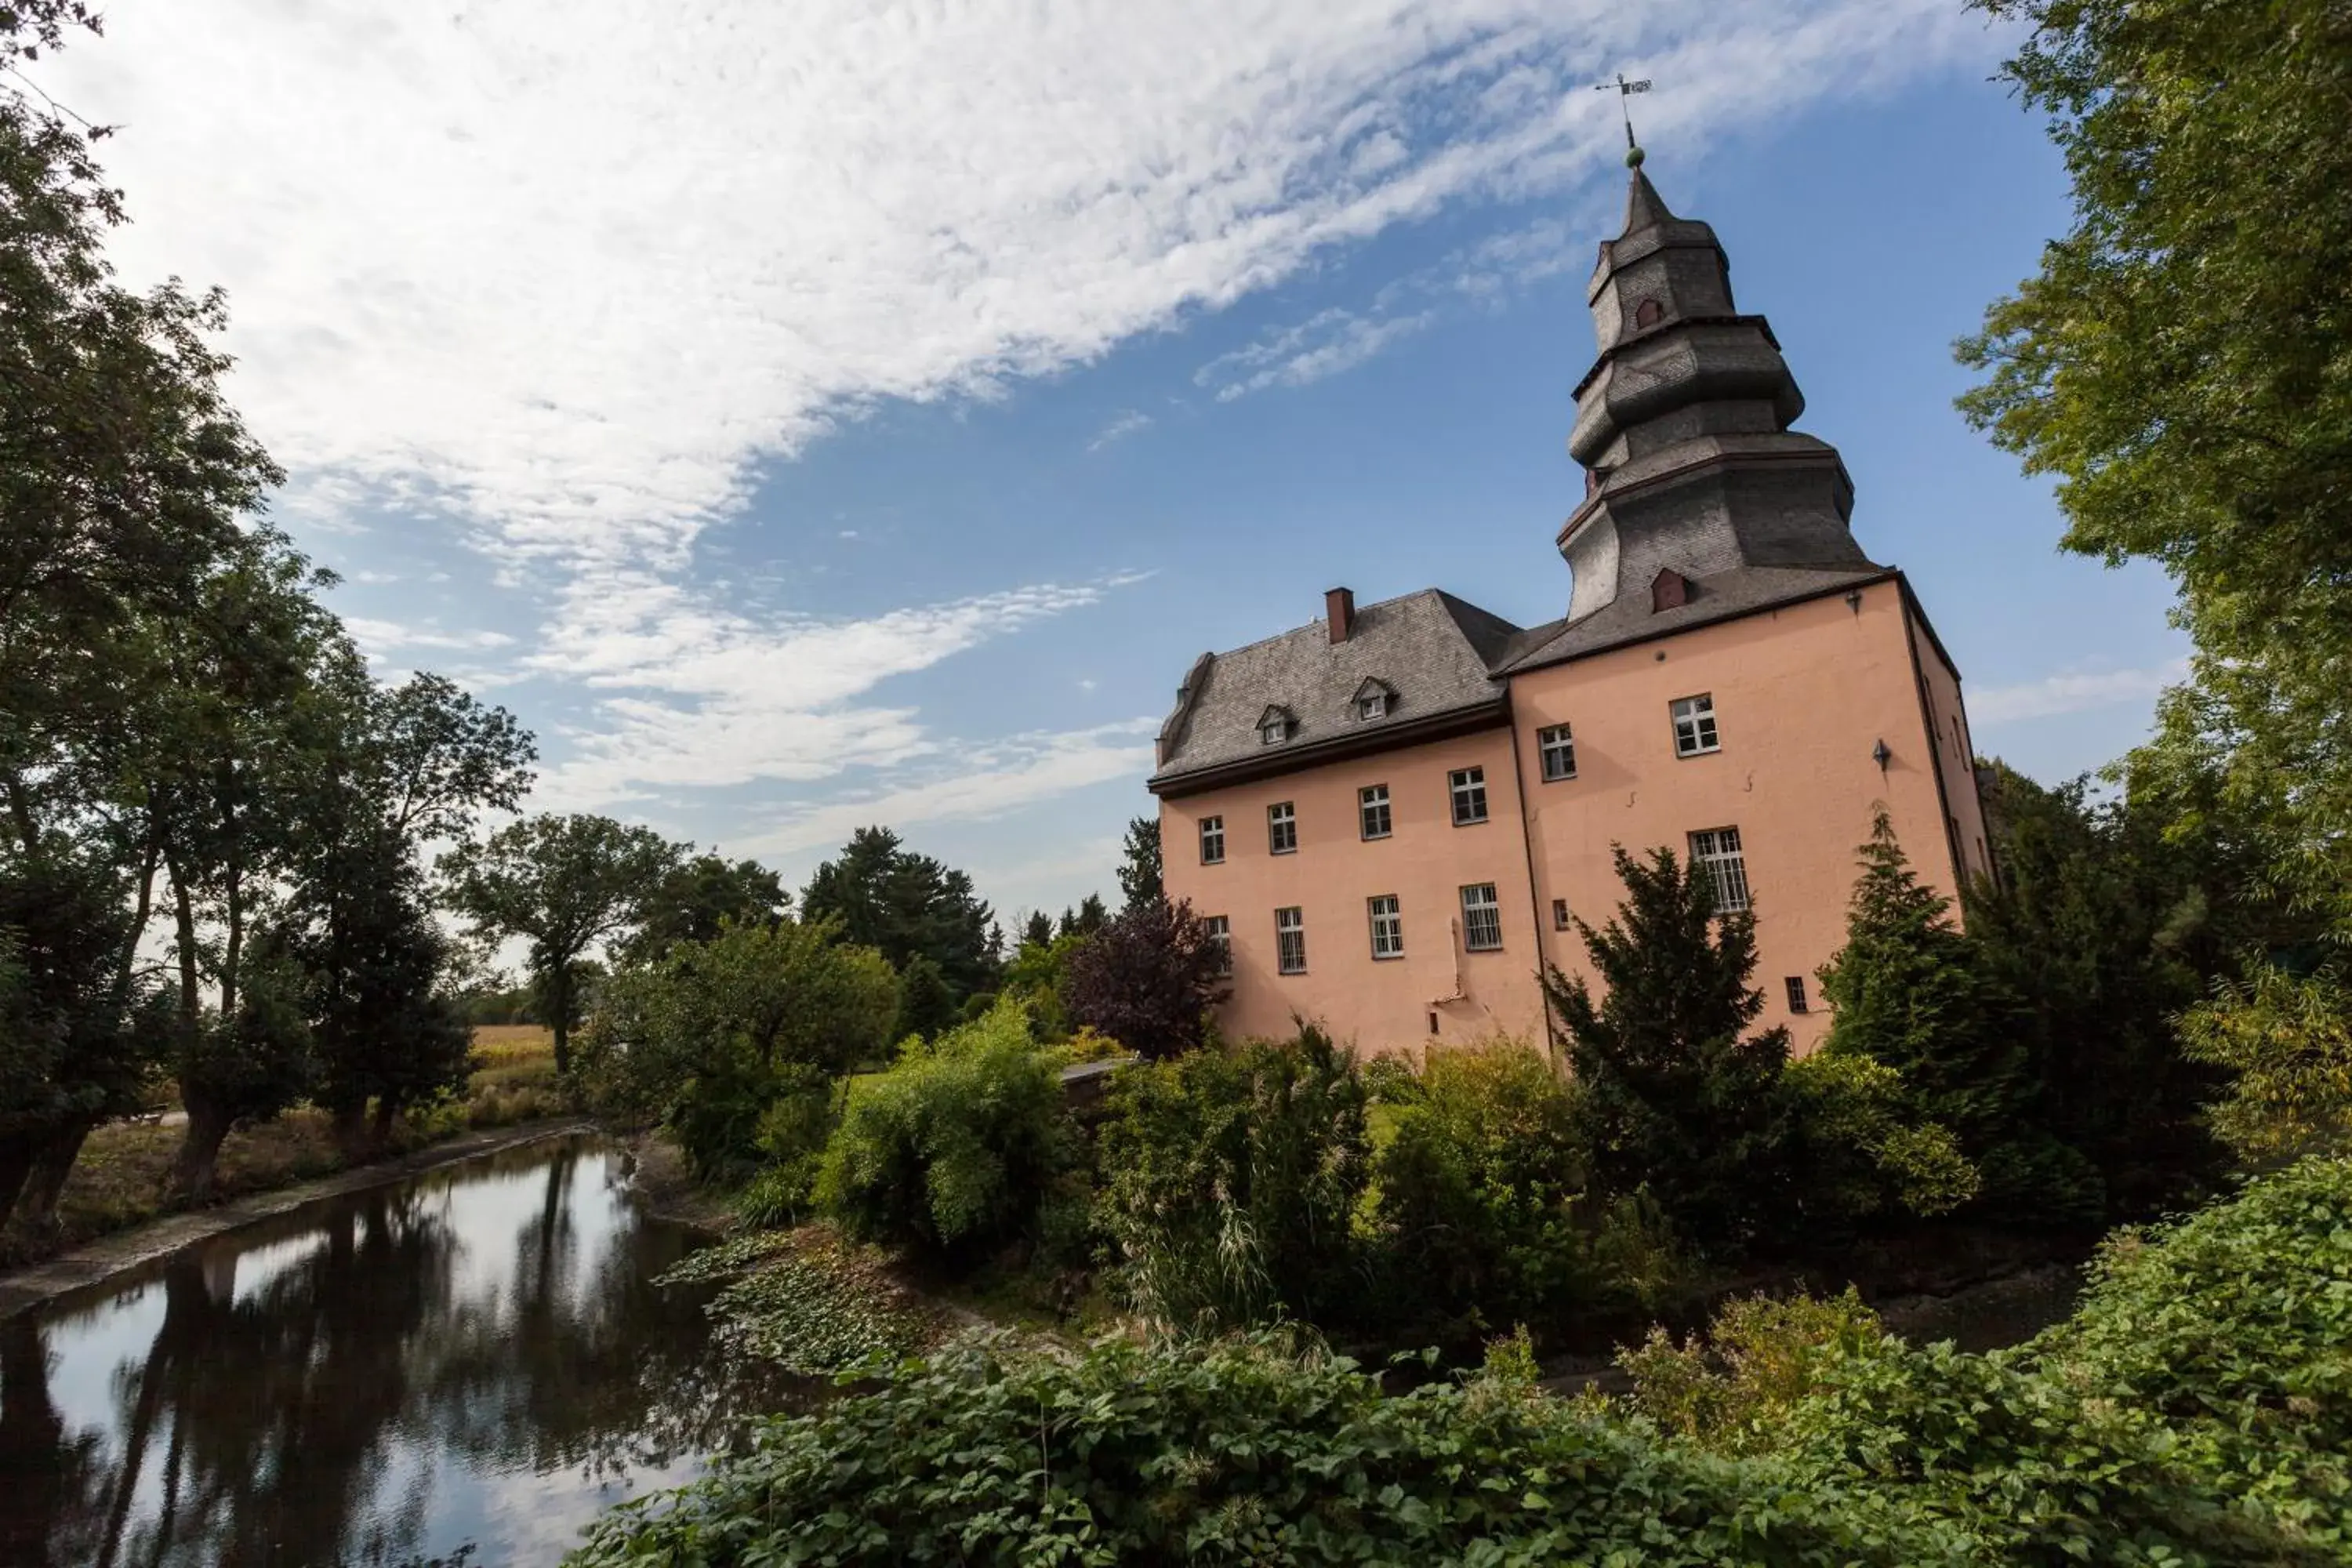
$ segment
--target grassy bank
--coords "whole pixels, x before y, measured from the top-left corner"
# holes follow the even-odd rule
[[[183,1139],[183,1127],[160,1116],[101,1127],[89,1138],[58,1200],[56,1229],[37,1237],[13,1226],[0,1240],[0,1263],[30,1262],[192,1205],[166,1202],[163,1185]],[[464,1096],[402,1118],[381,1157],[397,1157],[468,1131],[503,1127],[562,1113],[571,1109],[556,1080],[549,1032],[531,1025],[478,1027],[475,1037],[478,1064]],[[212,1203],[269,1191],[343,1170],[351,1163],[337,1148],[325,1113],[304,1107],[269,1121],[236,1128],[222,1145]]]

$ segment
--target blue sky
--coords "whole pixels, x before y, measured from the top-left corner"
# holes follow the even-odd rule
[[[1549,541],[1581,487],[1562,443],[1592,344],[1582,285],[1622,205],[1622,132],[1595,81],[1622,67],[1657,83],[1635,106],[1654,178],[1675,209],[1716,226],[1742,308],[1768,313],[1809,401],[1801,426],[1839,446],[1858,488],[1854,531],[1874,557],[1906,567],[1963,671],[1979,745],[2046,779],[2097,767],[2137,741],[2183,652],[2161,574],[2062,556],[2050,490],[1965,427],[1949,347],[2065,225],[2063,172],[2037,124],[1989,79],[2004,39],[1954,6],[1917,0],[1615,9],[1517,0],[1084,5],[717,5],[681,24],[644,6],[530,0],[425,17],[346,0],[276,11],[215,0],[128,0],[44,82],[89,114],[126,125],[107,153],[138,220],[115,247],[124,275],[221,281],[231,292],[236,396],[293,477],[278,510],[307,549],[346,576],[334,599],[385,673],[440,668],[514,709],[542,739],[541,807],[602,810],[804,874],[867,819],[972,872],[1003,913],[1108,893],[1124,820],[1149,809],[1150,737],[1191,658],[1305,623],[1336,583],[1367,601],[1434,584],[1525,625],[1562,612],[1570,580]]]

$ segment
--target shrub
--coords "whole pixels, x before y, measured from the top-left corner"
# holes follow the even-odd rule
[[[1001,1244],[1031,1227],[1055,1176],[1071,1163],[1072,1148],[1056,1067],[1031,1038],[1026,1010],[1016,998],[1007,998],[982,1019],[950,1031],[932,1043],[908,1041],[894,1067],[862,1088],[826,1149],[817,1184],[817,1205],[856,1237],[966,1253]]]
[[[1611,1196],[1649,1192],[1679,1234],[1703,1248],[1738,1249],[1792,1206],[1789,1111],[1780,1078],[1790,1050],[1785,1028],[1745,1034],[1763,1010],[1763,996],[1748,984],[1757,961],[1753,910],[1717,911],[1711,878],[1678,863],[1671,850],[1658,847],[1639,862],[1617,846],[1613,861],[1628,897],[1605,927],[1577,926],[1605,993],[1597,1004],[1584,983],[1547,965],[1541,979],[1549,1005],[1564,1028],[1580,1094],[1578,1110],[1597,1186]]]
[[[1981,1186],[1979,1172],[1962,1152],[1956,1138],[1941,1123],[1915,1121],[1898,1072],[1866,1055],[1820,1053],[1789,1065],[1783,1076],[1794,1115],[1801,1173],[1799,1207],[1810,1228],[1826,1226],[1832,1236],[1853,1222],[1895,1211],[1926,1217],[1948,1213],[1973,1199]]]
[[[1207,1013],[1228,994],[1226,952],[1186,900],[1175,903],[1155,897],[1130,904],[1068,953],[1059,983],[1064,1010],[1070,1023],[1097,1030],[1124,1043],[1130,1049],[1154,1060],[1201,1047]]]
[[[2185,1051],[2191,1058],[2228,1069],[2235,1075],[2227,1092],[2208,1112],[2216,1134],[2243,1160],[2259,1163],[2312,1149],[2340,1147],[2352,1131],[2352,990],[2340,974],[2326,970],[2300,980],[2269,965],[2259,965],[2243,984],[2221,984],[2212,998],[2186,1011],[2178,1025]]]
[[[1726,1454],[1762,1452],[1783,1441],[1780,1424],[1792,1406],[1814,1392],[1829,1364],[1874,1342],[1881,1333],[1876,1317],[1852,1289],[1832,1300],[1759,1296],[1732,1300],[1718,1310],[1705,1338],[1693,1334],[1678,1345],[1664,1329],[1654,1327],[1643,1346],[1620,1353],[1617,1363],[1633,1381],[1628,1404],[1664,1429]]]
[[[798,1065],[779,1073],[774,1097],[761,1114],[754,1141],[764,1163],[737,1202],[737,1213],[745,1224],[766,1227],[787,1226],[807,1218],[813,1211],[813,1197],[824,1151],[840,1119],[841,1098],[833,1080],[817,1068]]]
[[[1364,1254],[1351,1225],[1370,1175],[1365,1089],[1354,1060],[1318,1029],[1305,1026],[1293,1041],[1255,1041],[1235,1049],[1202,1052],[1119,1075],[1100,1134],[1103,1222],[1123,1258],[1125,1284],[1139,1310],[1166,1328],[1206,1332],[1292,1317],[1322,1323],[1361,1303]]]
[[[1641,1280],[1662,1270],[1612,1253],[1643,1239],[1636,1213],[1612,1214],[1586,1196],[1586,1152],[1579,1132],[1575,1092],[1542,1054],[1522,1042],[1501,1040],[1486,1046],[1431,1053],[1412,1086],[1390,1085],[1395,1131],[1375,1162],[1377,1212],[1386,1249],[1385,1302],[1402,1332],[1460,1344],[1521,1323],[1549,1328],[1590,1313],[1642,1305]]]

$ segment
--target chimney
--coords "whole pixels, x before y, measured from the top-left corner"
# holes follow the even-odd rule
[[[1346,587],[1335,587],[1326,592],[1326,607],[1329,641],[1334,645],[1347,641],[1351,635],[1354,614],[1353,592]]]

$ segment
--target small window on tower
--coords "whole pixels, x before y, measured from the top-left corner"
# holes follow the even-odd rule
[[[1659,301],[1654,298],[1645,298],[1637,304],[1634,318],[1636,329],[1645,329],[1654,325],[1663,318],[1664,310]]]
[[[1550,901],[1555,930],[1564,931],[1572,928],[1571,913],[1568,901],[1564,899],[1555,899]]]
[[[1789,1009],[1791,1014],[1805,1014],[1810,1011],[1805,979],[1801,976],[1788,976],[1785,981]]]

